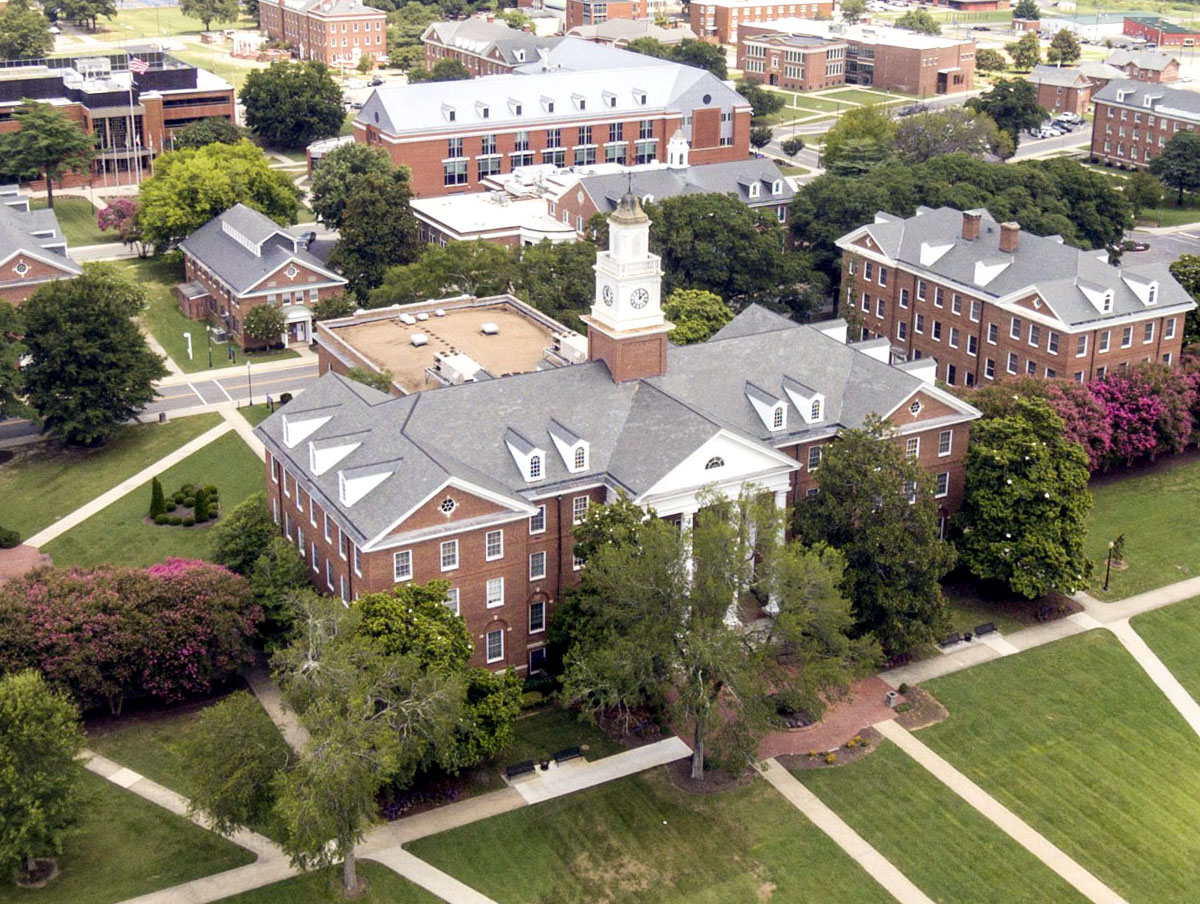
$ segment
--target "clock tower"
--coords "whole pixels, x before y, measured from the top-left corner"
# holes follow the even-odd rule
[[[667,334],[674,326],[664,319],[661,306],[661,258],[649,252],[649,220],[635,195],[630,191],[623,196],[609,220],[609,249],[597,253],[595,297],[590,313],[582,318],[588,327],[589,360],[605,360],[615,382],[660,375],[666,370]]]

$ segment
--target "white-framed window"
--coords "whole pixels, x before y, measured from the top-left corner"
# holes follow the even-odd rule
[[[916,286],[916,291],[917,299],[922,301],[926,300],[927,294],[927,288],[924,280],[918,280]]]
[[[981,314],[982,302],[977,299],[970,300],[969,319],[973,322],[979,322]]]
[[[486,583],[486,604],[487,608],[495,608],[504,605],[504,578],[502,577],[488,579]]]
[[[304,492],[302,488],[300,488],[297,481],[296,503],[296,507],[299,512],[304,512]]]
[[[907,437],[905,447],[906,456],[910,458],[916,458],[919,456],[920,448],[920,437]]]
[[[280,520],[279,515],[279,501],[277,497],[272,497],[272,513],[273,523],[278,525]]]
[[[948,344],[952,348],[958,348],[960,339],[959,336],[959,330],[957,327],[951,326],[949,332]]]
[[[864,261],[863,266],[863,273],[864,279],[868,282],[873,281],[873,263],[869,261]]]
[[[962,297],[957,293],[953,293],[951,301],[951,312],[956,315],[961,315],[962,309]]]
[[[529,460],[529,479],[539,479],[542,475],[542,459],[540,455],[534,453]]]
[[[939,457],[949,455],[952,450],[952,443],[953,431],[949,429],[939,431],[938,450]]]
[[[924,334],[925,329],[925,316],[921,313],[917,313],[914,326],[915,332],[919,334]]]
[[[539,505],[535,514],[530,517],[529,522],[529,534],[543,533],[546,529],[546,505]]]
[[[1006,369],[1009,374],[1016,374],[1018,371],[1018,358],[1016,353],[1010,352],[1007,357],[1007,365]]]
[[[1131,347],[1133,338],[1133,326],[1125,326],[1122,331],[1121,348],[1127,348]]]
[[[977,336],[973,334],[969,334],[967,338],[967,353],[971,356],[977,356],[978,350],[978,343]]]
[[[579,446],[574,450],[573,461],[573,466],[576,471],[585,470],[587,466],[587,454],[585,446]]]
[[[898,304],[901,309],[907,309],[909,306],[909,290],[906,288],[901,288],[899,295]]]
[[[279,483],[279,462],[268,452],[268,463],[273,483]]]
[[[504,634],[503,629],[497,629],[487,633],[486,638],[486,661],[489,663],[500,661],[504,659]]]
[[[1040,343],[1040,326],[1036,324],[1029,324],[1028,341],[1030,346],[1035,347],[1039,347]]]
[[[888,280],[888,272],[887,267],[879,266],[878,283],[881,286],[886,287]]]
[[[1088,347],[1088,337],[1086,334],[1078,337],[1076,345],[1076,357],[1084,357],[1087,355]]]
[[[1143,337],[1143,344],[1153,343],[1155,330],[1155,322],[1151,321],[1144,324]]]
[[[323,514],[323,535],[326,542],[330,542],[332,537],[331,524],[331,520],[327,512]]]
[[[302,527],[298,523],[296,532],[297,540],[297,548],[302,558],[306,556],[306,546]]]
[[[1163,336],[1164,340],[1171,340],[1175,337],[1176,323],[1175,318],[1169,318],[1164,321],[1164,327]]]
[[[1109,351],[1111,339],[1111,330],[1104,330],[1098,334],[1097,353],[1106,353]]]
[[[458,539],[445,541],[440,544],[440,569],[444,572],[457,569],[459,565],[459,548]]]
[[[885,317],[886,311],[886,303],[884,298],[881,296],[876,298],[876,315],[879,319]]]
[[[460,615],[460,593],[459,588],[449,588],[446,593],[444,603],[451,612],[455,615]]]
[[[918,495],[918,486],[916,481],[905,481],[904,490],[907,500],[910,505],[916,503]]]
[[[998,326],[994,322],[987,325],[987,341],[989,344],[996,345],[998,338]]]
[[[290,515],[291,514],[284,510],[284,519],[285,535],[290,542],[292,539],[292,535]]]
[[[940,472],[936,478],[936,487],[935,498],[941,498],[947,496],[949,492],[950,484],[950,472]]]
[[[822,420],[822,403],[820,398],[813,400],[810,406],[810,420],[815,422]]]
[[[316,541],[312,541],[310,545],[311,557],[311,565],[314,572],[319,572],[319,562],[318,547]]]
[[[545,601],[538,601],[530,604],[529,611],[529,633],[534,634],[544,632],[546,623],[545,614]]]
[[[1022,322],[1020,318],[1012,317],[1010,325],[1010,338],[1019,340],[1021,337],[1021,332]]]
[[[411,550],[403,550],[393,554],[393,566],[394,582],[400,582],[409,580],[413,577],[412,562],[412,554]],[[356,565],[361,565],[361,561],[356,559]],[[356,572],[361,574],[361,571],[356,568]]]
[[[781,429],[785,426],[786,420],[785,410],[781,404],[773,409],[772,420],[772,429]]]
[[[573,524],[578,524],[582,521],[590,503],[590,498],[586,496],[573,497],[572,504],[572,512]]]
[[[984,371],[986,379],[995,379],[995,361],[990,358],[986,358]]]
[[[310,493],[309,499],[309,503],[310,525],[315,529],[317,526],[317,506],[314,499]]]
[[[284,469],[283,474],[283,492],[286,497],[291,498],[291,493],[289,485],[288,477],[288,473],[286,469]]]
[[[530,580],[537,580],[546,578],[547,568],[547,555],[545,551],[540,551],[531,554],[529,558],[529,576]]]
[[[823,446],[811,446],[808,451],[808,460],[807,467],[810,472],[819,469],[823,458]]]
[[[326,558],[325,567],[325,575],[327,587],[331,592],[334,588],[333,575],[332,561]]]
[[[490,561],[496,560],[502,558],[504,553],[503,530],[494,530],[486,533],[485,538],[485,560]]]
[[[1058,355],[1059,350],[1059,334],[1052,330],[1048,330],[1047,339],[1047,350],[1052,354]]]
[[[353,568],[356,575],[361,577],[362,573],[362,554],[360,549],[356,544],[352,544],[353,552],[352,561],[353,559]]]
[[[904,321],[897,321],[897,339],[903,341],[907,339],[907,328],[908,324]]]

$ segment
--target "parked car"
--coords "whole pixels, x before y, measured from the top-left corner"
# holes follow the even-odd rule
[[[371,87],[375,87],[380,86],[384,84],[384,80],[379,76],[375,76],[370,80],[369,85]]]
[[[1127,239],[1122,242],[1120,247],[1123,252],[1143,252],[1149,250],[1150,246],[1148,243],[1134,240]]]
[[[897,110],[897,116],[902,117],[908,116],[920,113],[928,112],[929,106],[923,103],[914,103],[901,108]]]
[[[1060,114],[1056,117],[1056,120],[1077,125],[1084,122],[1083,118],[1076,113],[1067,111]]]

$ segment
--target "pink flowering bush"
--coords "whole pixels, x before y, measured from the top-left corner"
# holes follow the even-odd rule
[[[1083,384],[1058,380],[1046,381],[1046,398],[1064,423],[1064,437],[1082,446],[1088,456],[1089,471],[1094,472],[1100,468],[1110,454],[1112,443],[1112,422],[1110,413]]]
[[[1112,439],[1110,449],[1110,459],[1128,464],[1139,458],[1153,455],[1160,444],[1156,427],[1165,413],[1165,406],[1155,393],[1149,381],[1135,371],[1118,371],[1088,383],[1089,390],[1105,410],[1112,424]]]
[[[149,695],[167,701],[204,693],[249,662],[252,652],[250,642],[261,615],[246,580],[222,567],[198,560],[172,559],[144,570],[107,566],[91,568],[42,568],[0,586],[0,672],[35,667],[51,682],[71,692],[84,708],[105,705],[117,712],[127,696]]]

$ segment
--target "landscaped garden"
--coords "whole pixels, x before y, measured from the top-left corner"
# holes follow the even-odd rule
[[[847,902],[887,902],[893,899],[831,841],[764,782],[754,778],[744,786],[712,794],[690,794],[677,789],[663,768],[420,840],[408,846],[413,853],[503,904],[543,901],[562,904],[687,902],[691,904],[749,904],[766,900],[829,904]]]
[[[335,868],[301,876],[221,900],[218,904],[340,904],[347,900],[340,886],[340,868]],[[358,861],[357,868],[360,879],[365,879],[369,885],[366,895],[353,899],[363,904],[436,904],[441,900],[383,866],[367,861]]]
[[[146,516],[151,494],[149,481],[43,547],[57,565],[89,565],[103,563],[132,566],[146,566],[173,556],[188,558],[207,558],[212,554],[211,521],[187,530],[172,529],[149,522]],[[229,432],[158,476],[164,487],[177,487],[186,483],[203,486],[220,480],[220,509],[230,512],[246,497],[262,490],[263,464],[236,433]]]
[[[922,740],[1133,904],[1190,900],[1200,879],[1200,741],[1114,637],[1104,631],[1093,631],[925,683],[924,687],[949,709],[949,719],[918,733]]]
[[[24,539],[51,524],[220,423],[220,415],[205,414],[159,424],[128,426],[105,445],[97,448],[65,448],[51,442],[16,448],[12,460],[0,466],[0,498],[3,502],[0,526],[18,531]]]

